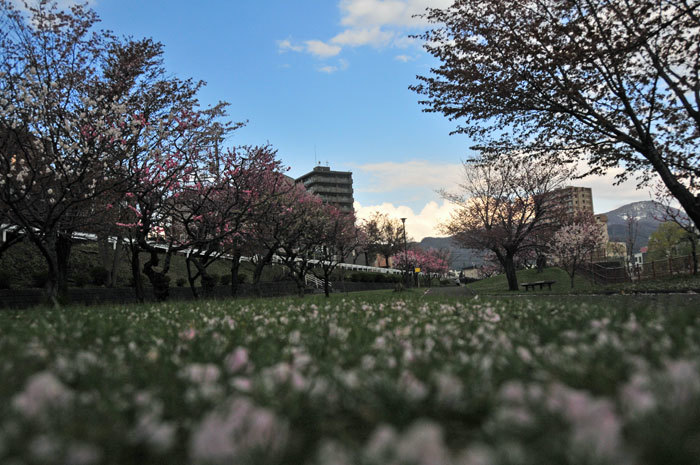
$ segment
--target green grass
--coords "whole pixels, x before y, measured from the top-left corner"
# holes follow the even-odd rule
[[[568,293],[572,290],[569,276],[564,270],[554,267],[550,267],[543,270],[541,273],[534,269],[526,269],[517,271],[518,282],[520,286],[520,290],[524,292],[523,283],[539,281],[555,281],[550,292],[545,286],[545,291],[549,293]],[[508,293],[508,283],[505,275],[501,274],[496,276],[468,284],[467,287],[472,290],[479,293]],[[574,291],[590,291],[596,288],[587,278],[577,273],[574,282]],[[535,292],[543,292],[538,287]]]
[[[595,284],[586,276],[580,272],[575,275],[574,285],[571,289],[570,276],[563,270],[556,267],[549,267],[539,273],[534,269],[519,270],[517,274],[520,292],[525,292],[522,283],[538,281],[554,281],[551,291],[546,287],[541,291],[538,286],[534,293],[559,294],[578,294],[601,293],[606,294],[618,292],[683,292],[691,290],[700,293],[700,275],[696,276],[686,275],[634,282],[626,282],[606,285]],[[507,278],[503,274],[471,283],[465,287],[476,293],[493,294],[509,294]]]
[[[382,291],[324,297],[170,303],[155,305],[0,311],[0,463],[288,464],[355,463],[366,465],[424,463],[457,464],[480,463],[696,464],[700,431],[700,317],[698,296],[635,296],[443,297],[412,290],[401,293]]]

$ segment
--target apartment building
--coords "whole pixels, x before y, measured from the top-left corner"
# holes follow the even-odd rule
[[[340,210],[346,212],[352,212],[354,202],[352,172],[334,171],[327,166],[316,166],[312,171],[296,179],[296,183],[302,183],[308,191],[320,197],[323,202],[336,206]]]

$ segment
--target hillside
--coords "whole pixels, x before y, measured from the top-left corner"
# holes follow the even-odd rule
[[[627,238],[627,219],[631,217],[636,218],[638,222],[638,235],[635,246],[635,252],[638,252],[640,248],[648,245],[649,237],[658,227],[661,222],[657,218],[661,217],[658,204],[653,201],[641,201],[628,204],[606,213],[604,213],[608,218],[608,233],[611,241],[620,242],[626,242]]]
[[[638,222],[638,235],[635,245],[635,252],[638,252],[640,248],[648,245],[649,237],[658,227],[661,222],[657,218],[661,217],[657,203],[653,201],[641,201],[624,205],[614,210],[604,213],[608,218],[608,233],[611,241],[618,242],[627,242],[627,218],[632,217],[636,218]],[[457,269],[474,266],[480,266],[483,262],[482,253],[476,250],[461,248],[454,243],[450,237],[426,237],[416,245],[422,248],[449,249],[453,256],[452,269]]]

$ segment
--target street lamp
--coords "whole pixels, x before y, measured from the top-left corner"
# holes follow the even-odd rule
[[[406,229],[405,224],[407,218],[403,217],[405,218],[400,218],[402,222],[403,228],[404,253],[404,285],[408,288],[408,261],[407,252]]]

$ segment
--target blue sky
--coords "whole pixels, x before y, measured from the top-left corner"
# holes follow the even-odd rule
[[[362,217],[375,210],[408,217],[407,230],[416,238],[437,234],[433,226],[447,215],[450,209],[434,191],[439,188],[454,188],[459,180],[460,161],[470,156],[470,141],[463,136],[449,136],[456,124],[439,115],[422,113],[416,94],[407,89],[419,74],[427,74],[434,61],[407,35],[423,31],[426,25],[412,15],[430,6],[446,6],[450,0],[269,0],[265,1],[99,0],[90,2],[102,19],[102,26],[121,35],[151,37],[165,45],[165,67],[176,76],[205,80],[208,84],[201,94],[202,103],[209,104],[222,100],[231,103],[231,119],[250,122],[231,139],[231,144],[272,144],[296,178],[313,168],[315,161],[330,165],[332,169],[353,171],[358,214]],[[592,185],[596,212],[604,212],[631,201],[649,199],[648,193],[635,191],[632,183],[612,188],[610,177],[574,182],[578,185]]]

